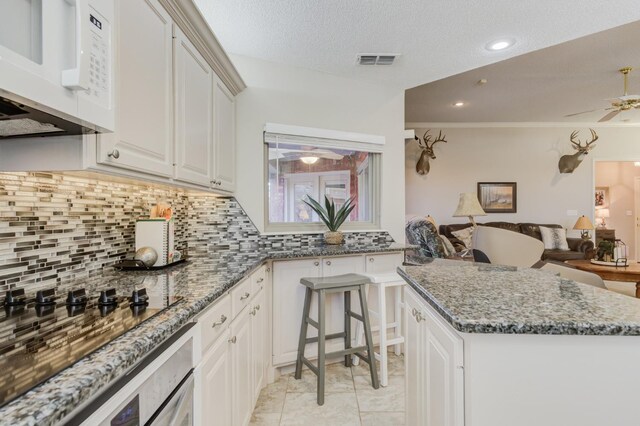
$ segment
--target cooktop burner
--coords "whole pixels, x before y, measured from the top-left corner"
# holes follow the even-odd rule
[[[136,289],[126,295],[118,293],[115,288],[104,288],[97,291],[95,295],[87,295],[85,288],[70,289],[65,296],[53,288],[38,291],[34,297],[28,298],[22,288],[8,291],[3,302],[4,318],[0,310],[0,407],[136,326],[180,300],[179,296],[171,295],[166,280],[159,279],[157,285]]]

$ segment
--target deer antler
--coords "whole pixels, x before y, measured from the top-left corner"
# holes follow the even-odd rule
[[[431,144],[431,148],[432,147],[438,142],[447,142],[445,138],[445,137],[447,137],[442,135],[442,131],[440,129],[439,134]]]
[[[598,140],[599,137],[593,129],[590,129],[592,139],[589,141],[585,141],[585,145],[583,148],[581,140],[576,140],[578,133],[578,131],[577,130],[572,132],[570,138],[571,143],[574,145],[574,149],[578,150],[585,149],[589,148],[591,144]]]

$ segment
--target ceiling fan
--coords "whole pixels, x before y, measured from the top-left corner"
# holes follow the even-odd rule
[[[620,113],[635,108],[640,110],[640,95],[628,95],[628,74],[632,71],[633,67],[624,67],[618,71],[623,74],[624,82],[624,94],[618,98],[608,99],[611,103],[611,107],[603,109],[605,111],[610,111],[598,121],[601,122],[609,121]],[[569,117],[601,110],[596,108],[596,110],[584,111],[583,112],[566,115],[565,117]]]

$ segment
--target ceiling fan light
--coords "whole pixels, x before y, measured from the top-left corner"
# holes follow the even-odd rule
[[[313,156],[307,156],[303,157],[300,157],[300,160],[304,163],[308,165],[310,165],[315,164],[318,160],[320,158]]]

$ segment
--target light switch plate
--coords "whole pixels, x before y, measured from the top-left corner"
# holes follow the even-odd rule
[[[626,213],[627,216],[633,216],[633,211],[629,210],[627,210]]]
[[[578,211],[576,210],[567,210],[567,216],[578,216]]]

